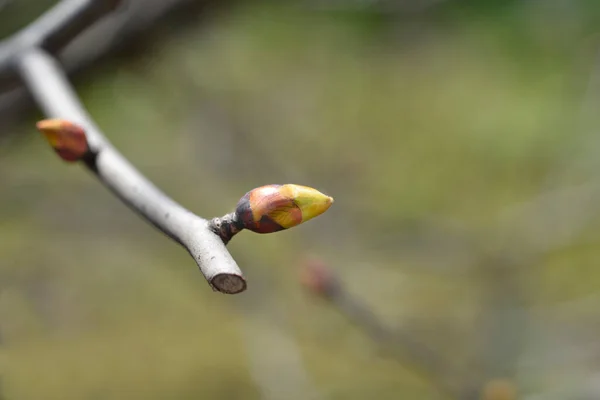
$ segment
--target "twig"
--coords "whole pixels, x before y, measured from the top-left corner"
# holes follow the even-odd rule
[[[28,48],[40,47],[54,54],[92,24],[117,7],[121,0],[63,0],[27,27],[12,37],[0,43],[0,91],[20,84],[11,65],[17,54]]]
[[[446,373],[449,369],[446,361],[442,359],[439,355],[424,344],[416,340],[407,332],[394,330],[384,324],[361,299],[348,292],[342,283],[326,265],[320,261],[312,260],[305,265],[302,274],[302,281],[305,286],[331,303],[344,317],[364,330],[375,343],[387,346],[385,354],[395,358],[403,362],[407,362],[414,366],[413,371],[431,382],[441,395],[447,398],[458,398],[461,392],[459,387],[449,381]]]
[[[239,202],[235,212],[209,221],[197,216],[165,195],[131,165],[107,140],[83,107],[59,63],[48,51],[57,51],[92,23],[118,4],[118,0],[64,0],[27,28],[12,38],[0,44],[0,81],[10,82],[11,75],[19,76],[45,115],[53,120],[50,125],[57,121],[77,128],[79,141],[85,145],[73,160],[70,155],[68,161],[83,161],[92,172],[129,207],[187,250],[195,260],[207,280],[214,290],[231,295],[246,290],[246,282],[240,270],[225,246],[234,235],[244,228],[260,233],[269,233],[292,227],[313,218],[327,210],[334,199],[311,188],[297,185],[267,185],[248,192]],[[48,120],[37,126],[43,131],[45,125],[49,130]]]
[[[130,207],[167,235],[187,249],[212,287],[219,292],[232,294],[246,290],[246,283],[239,268],[229,253],[220,237],[210,230],[206,220],[193,214],[166,196],[134,168],[107,140],[79,102],[63,71],[52,56],[42,49],[32,48],[19,55],[14,66],[38,104],[47,116],[53,118],[60,117],[71,121],[85,128],[91,154],[85,161],[88,168],[110,189]]]

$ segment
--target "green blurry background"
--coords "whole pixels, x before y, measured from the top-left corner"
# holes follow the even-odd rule
[[[597,222],[600,142],[596,109],[600,106],[600,3],[591,0],[485,1],[463,0],[414,1],[309,0],[303,1],[241,1],[191,9],[170,15],[135,39],[135,43],[72,77],[81,98],[110,140],[144,173],[173,198],[200,215],[210,217],[228,213],[247,190],[268,183],[294,183],[312,186],[336,198],[327,214],[292,230],[271,235],[239,234],[228,247],[248,278],[248,292],[231,297],[213,293],[186,252],[130,212],[83,168],[62,163],[33,128],[40,115],[34,108],[0,132],[0,285],[1,381],[5,399],[438,399],[439,380],[449,381],[465,400],[493,378],[509,378],[524,399],[599,399],[600,361],[600,226]],[[362,326],[350,323],[336,307],[304,290],[297,276],[308,257],[323,259],[371,314],[430,349],[446,363],[441,373],[421,373],[415,361],[395,356],[411,344],[405,339],[394,345],[371,338]],[[53,1],[12,1],[0,6],[0,35],[5,36],[32,20]]]

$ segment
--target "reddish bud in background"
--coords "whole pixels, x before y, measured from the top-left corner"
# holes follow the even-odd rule
[[[238,203],[235,211],[237,219],[244,228],[259,233],[271,233],[290,228],[298,225],[324,213],[333,204],[333,198],[309,187],[291,184],[280,185],[274,184],[264,186],[251,190],[242,197]]]
[[[517,400],[517,390],[514,384],[510,380],[500,379],[495,379],[486,383],[482,391],[480,399],[483,400]]]
[[[313,293],[323,296],[328,296],[337,288],[338,282],[334,274],[323,261],[316,259],[310,259],[303,264],[300,276],[300,281],[302,285]]]
[[[74,162],[80,160],[89,150],[88,144],[85,132],[83,128],[66,120],[60,119],[49,119],[40,121],[36,125],[38,130],[42,133],[58,155],[64,160],[68,162]]]

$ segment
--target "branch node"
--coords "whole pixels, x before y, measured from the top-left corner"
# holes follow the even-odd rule
[[[210,220],[208,224],[209,229],[220,237],[224,244],[228,244],[229,241],[239,232],[244,229],[242,221],[240,220],[235,212],[233,212],[221,217],[217,217]]]

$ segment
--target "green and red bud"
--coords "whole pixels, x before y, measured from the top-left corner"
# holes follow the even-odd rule
[[[487,382],[484,386],[480,398],[483,400],[516,400],[518,397],[518,393],[517,386],[511,380],[499,378],[500,379],[493,379]]]
[[[37,128],[45,137],[57,154],[64,160],[68,162],[74,162],[79,160],[88,152],[89,148],[85,132],[83,128],[66,120],[60,119],[49,119],[40,121],[36,124]]]
[[[271,233],[290,228],[298,225],[320,215],[329,209],[334,199],[310,187],[291,184],[278,185],[274,184],[253,189],[244,195],[238,203],[235,211],[237,219],[244,228],[259,233]]]

